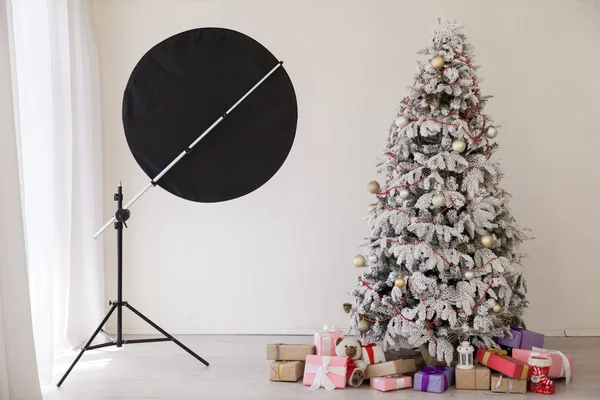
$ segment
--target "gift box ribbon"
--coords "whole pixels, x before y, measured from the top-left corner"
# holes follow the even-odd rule
[[[508,384],[509,388],[507,393],[512,393],[513,389],[513,379],[511,378],[507,378],[508,380]],[[495,388],[497,391],[500,387],[502,382],[503,376],[502,374],[501,374],[496,384]]]
[[[312,384],[306,391],[314,391],[318,389],[322,386],[327,390],[330,391],[335,389],[335,385],[328,376],[329,373],[337,375],[344,376],[346,372],[346,367],[329,367],[331,357],[327,356],[321,356],[322,363],[321,365],[307,364],[306,366],[305,373],[316,374]]]
[[[524,332],[527,330],[519,327],[511,326],[511,330],[512,330],[523,333],[521,335],[518,348],[521,348],[523,340],[525,337]],[[513,336],[514,338],[514,335]]]
[[[373,347],[375,347],[375,346],[374,342],[363,347],[363,350],[365,350],[368,356],[369,360],[369,364],[374,364],[375,361],[374,356],[374,352]]]
[[[279,356],[280,346],[285,344],[283,343],[275,343],[275,360],[279,360],[280,359]]]
[[[278,381],[282,381],[284,377],[284,364],[286,363],[284,360],[283,362],[279,362],[277,366],[277,369],[271,365],[272,366],[270,366],[273,371],[278,377]]]
[[[428,366],[418,371],[424,374],[423,375],[421,381],[421,391],[427,391],[429,380],[431,375],[444,375],[444,390],[448,389],[449,385],[448,382],[448,378],[445,372],[445,367],[439,366]]]
[[[567,386],[570,382],[571,374],[571,365],[569,360],[563,352],[556,350],[551,350],[539,348],[534,346],[532,349],[531,356],[542,356],[547,354],[560,356],[562,360],[561,372],[560,375],[564,375],[566,379]]]

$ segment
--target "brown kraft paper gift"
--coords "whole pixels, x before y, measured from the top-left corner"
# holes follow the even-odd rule
[[[289,361],[305,361],[307,355],[311,355],[315,354],[315,345],[285,344],[267,344],[267,360],[273,360],[278,361],[282,360]]]
[[[492,374],[491,379],[491,392],[512,393],[516,393],[525,394],[527,391],[527,380],[514,379],[503,376],[500,374]]]
[[[366,374],[365,378],[379,377],[398,374],[410,375],[410,373],[414,373],[417,369],[414,359],[403,359],[399,360],[396,360],[383,363],[373,364],[367,366]]]
[[[489,390],[490,386],[491,373],[489,368],[479,364],[472,369],[456,369],[455,374],[455,384],[457,389]]]
[[[305,361],[274,361],[269,366],[269,377],[271,381],[295,382],[302,378],[305,366]]]

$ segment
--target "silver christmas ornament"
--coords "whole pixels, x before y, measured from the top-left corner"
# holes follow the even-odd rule
[[[436,207],[441,207],[446,204],[446,199],[443,194],[437,194],[433,196],[432,200],[432,204]]]
[[[369,256],[369,262],[372,263],[377,263],[378,260],[378,256],[373,254]]]
[[[485,135],[487,138],[491,139],[495,138],[498,134],[498,129],[493,126],[491,126],[487,128]]]
[[[457,139],[452,142],[452,147],[455,152],[460,153],[464,152],[467,146],[466,142],[464,140],[460,139]]]
[[[473,271],[466,271],[464,274],[465,279],[466,279],[470,280],[474,278],[475,275]]]
[[[408,198],[410,195],[411,191],[405,188],[404,188],[399,191],[399,193],[400,197],[404,199]]]
[[[409,119],[403,116],[396,117],[395,124],[398,128],[402,128],[406,126],[410,123]]]

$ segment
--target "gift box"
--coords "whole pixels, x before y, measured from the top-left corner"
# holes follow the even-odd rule
[[[572,355],[565,354],[556,350],[551,350],[534,347],[531,352],[530,350],[514,349],[513,354],[513,358],[517,359],[526,363],[530,356],[550,356],[552,360],[552,364],[549,371],[549,378],[566,378],[566,384],[569,384],[571,378],[573,373],[573,365],[574,359]]]
[[[510,393],[518,393],[523,394],[527,392],[527,380],[515,379],[504,376],[500,374],[491,374],[491,392]]]
[[[347,357],[308,355],[306,359],[304,374],[303,384],[310,387],[306,390],[312,391],[323,387],[328,391],[338,388],[345,388],[347,381],[346,373],[347,369]]]
[[[298,381],[303,376],[303,372],[305,368],[305,361],[274,361],[269,366],[269,378],[271,381],[294,382]]]
[[[496,343],[508,347],[512,349],[519,349],[532,350],[533,346],[541,348],[543,347],[544,339],[544,335],[542,334],[526,330],[527,329],[516,327],[511,327],[512,339],[508,334],[501,338],[495,338]]]
[[[476,390],[490,390],[491,373],[489,368],[482,365],[478,365],[471,369],[456,369],[455,374],[455,384],[457,389]]]
[[[416,372],[417,368],[414,359],[402,359],[376,364],[372,364],[367,366],[365,377],[368,379],[378,377],[401,374],[405,375]]]
[[[412,377],[417,371],[426,366],[426,365],[421,353],[418,351],[403,349],[399,349],[395,350],[393,349],[389,349],[384,352],[386,362],[398,360],[403,359],[412,359],[415,364],[415,370],[413,371],[404,372],[403,375],[410,376]]]
[[[314,345],[286,344],[267,344],[267,353],[266,360],[285,361],[304,361],[307,355],[311,355],[315,354],[315,349]]]
[[[485,350],[487,349],[478,348],[476,355],[476,360],[480,363],[511,378],[518,379],[528,379],[531,373],[531,369],[529,365],[523,362],[508,356],[504,355],[505,351],[501,350],[491,349]]]
[[[364,361],[368,364],[374,364],[386,362],[385,354],[381,346],[377,346],[376,344],[369,344],[362,347],[361,358]]]
[[[413,389],[419,391],[437,393],[442,393],[454,384],[455,372],[454,367],[431,366],[427,366],[414,375],[414,382]]]
[[[370,379],[370,388],[381,391],[389,391],[401,389],[408,388],[412,386],[412,378],[408,376],[398,375],[392,375],[394,376],[382,377],[378,377]]]
[[[314,343],[316,350],[316,355],[329,356],[335,356],[335,342],[337,338],[342,338],[344,337],[342,333],[334,328],[330,328],[322,330],[317,330],[314,334]]]

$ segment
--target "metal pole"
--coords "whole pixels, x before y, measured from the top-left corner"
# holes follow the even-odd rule
[[[206,130],[168,165],[143,189],[126,204],[123,208],[126,209],[130,208],[137,200],[151,188],[176,164],[186,155],[190,152],[193,147],[211,131],[247,97],[283,64],[283,61],[279,61],[277,65],[271,70],[237,101],[234,105],[221,116]],[[114,215],[107,223],[94,234],[94,239],[101,235],[110,225],[116,221]]]
[[[116,347],[122,347],[122,304],[123,300],[122,295],[122,282],[123,260],[123,226],[124,222],[120,221],[116,221],[117,235],[117,318]],[[122,208],[123,195],[121,182],[119,182],[117,193],[117,208],[119,213]]]

